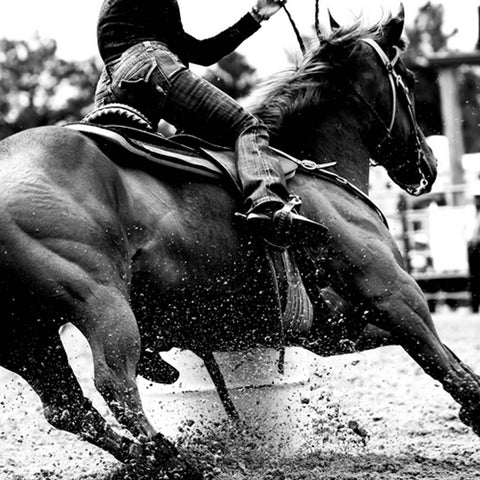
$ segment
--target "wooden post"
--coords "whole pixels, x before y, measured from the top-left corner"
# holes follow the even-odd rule
[[[450,174],[450,178],[453,192],[451,197],[452,201],[448,203],[455,205],[464,203],[464,196],[461,192],[461,187],[464,183],[464,172],[461,162],[464,151],[464,147],[462,127],[462,112],[459,98],[457,72],[459,67],[463,65],[480,65],[480,53],[477,51],[469,52],[449,53],[451,52],[436,53],[428,58],[429,65],[438,70],[438,79],[440,91],[442,116],[444,124],[444,132],[449,142]]]
[[[449,151],[451,184],[453,188],[452,201],[453,205],[458,205],[463,203],[463,195],[456,187],[464,184],[464,170],[461,162],[464,154],[464,146],[462,128],[462,111],[461,111],[456,74],[456,68],[453,66],[439,69],[439,81],[441,101],[441,107],[444,125],[444,131],[449,143]]]
[[[476,50],[480,50],[480,6],[478,6],[477,9],[478,27],[478,35],[476,44],[475,48]]]
[[[399,197],[399,201],[397,205],[397,209],[399,213],[401,222],[402,229],[403,251],[406,272],[410,274],[412,270],[410,254],[411,250],[410,237],[409,238],[410,229],[408,223],[407,211],[408,209],[408,203],[406,195],[402,192]]]

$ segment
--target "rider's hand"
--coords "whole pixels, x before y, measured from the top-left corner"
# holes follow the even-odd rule
[[[258,21],[267,20],[277,12],[286,2],[286,0],[258,0],[252,9],[252,14]]]

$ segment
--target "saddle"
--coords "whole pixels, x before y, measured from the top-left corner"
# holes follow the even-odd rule
[[[185,134],[178,134],[168,138],[158,133],[154,132],[147,120],[141,113],[130,107],[120,104],[109,104],[98,109],[89,114],[80,122],[68,124],[66,127],[79,131],[95,141],[105,154],[118,161],[129,162],[140,168],[147,169],[154,175],[167,170],[172,172],[179,171],[184,175],[192,175],[223,184],[226,188],[233,189],[233,193],[241,193],[241,188],[237,170],[234,151],[224,146],[213,144],[193,135]],[[286,180],[293,178],[300,162],[293,157],[277,149],[270,147],[279,158]],[[115,149],[127,150],[132,155],[126,156],[120,156],[123,160],[111,155]]]
[[[148,121],[141,113],[130,107],[119,104],[110,104],[99,109],[86,116],[82,121],[66,125],[66,128],[75,130],[92,139],[107,156],[121,164],[146,170],[153,175],[164,175],[166,170],[194,176],[223,184],[235,194],[241,193],[234,152],[228,148],[210,143],[192,135],[182,134],[167,138],[153,131]],[[313,319],[313,308],[300,275],[294,253],[289,250],[277,252],[267,247],[266,252],[267,260],[272,276],[272,283],[275,289],[275,293],[281,295],[280,327],[281,337],[289,332],[306,333],[310,330]],[[279,158],[286,178],[291,179],[302,162],[281,151],[270,147]],[[129,155],[118,155],[119,150],[128,151]]]

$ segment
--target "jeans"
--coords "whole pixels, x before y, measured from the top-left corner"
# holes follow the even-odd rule
[[[269,136],[266,128],[262,121],[239,105],[236,101],[191,71],[161,42],[145,41],[130,48],[118,59],[106,65],[102,73],[95,95],[95,106],[118,102],[129,104],[143,113],[155,126],[162,118],[177,128],[199,136],[207,140],[236,148],[237,166],[245,200],[244,207],[247,212],[265,203],[285,204],[289,197],[279,160],[269,150]]]

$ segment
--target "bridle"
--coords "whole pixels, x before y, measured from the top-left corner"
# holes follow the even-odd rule
[[[384,143],[392,139],[391,135],[395,121],[398,108],[398,103],[397,92],[401,93],[406,103],[412,128],[414,133],[414,144],[416,156],[416,164],[421,177],[420,184],[416,187],[406,187],[405,189],[409,194],[417,196],[423,193],[429,183],[424,174],[421,165],[427,163],[419,134],[419,129],[415,113],[414,105],[412,101],[409,89],[405,84],[400,74],[396,72],[395,67],[400,58],[401,52],[397,46],[394,46],[395,52],[394,58],[391,61],[386,54],[376,41],[370,38],[366,38],[361,40],[372,47],[380,59],[386,70],[390,85],[392,101],[392,112],[388,126],[382,119],[378,113],[359,91],[355,88],[356,93],[360,98],[374,114],[385,130],[385,136],[376,147],[378,151]]]
[[[392,101],[392,111],[390,121],[388,126],[383,120],[377,111],[358,89],[356,86],[352,84],[353,89],[359,98],[378,120],[385,132],[384,138],[378,142],[376,149],[379,154],[381,148],[393,142],[392,133],[397,113],[398,105],[397,92],[400,91],[407,106],[410,121],[414,136],[414,146],[416,157],[416,165],[421,178],[417,187],[413,187],[405,186],[404,189],[410,194],[416,196],[421,195],[425,190],[429,183],[423,172],[422,165],[426,165],[427,161],[419,134],[419,129],[414,106],[409,89],[405,84],[401,76],[395,69],[396,64],[400,61],[401,49],[394,45],[395,53],[394,59],[390,60],[386,54],[376,41],[370,38],[365,38],[361,40],[371,46],[379,57],[386,70],[390,85]],[[305,54],[306,49],[300,34],[290,13],[283,2],[283,7],[289,19],[297,38],[302,53]],[[321,38],[321,34],[319,22],[319,0],[315,0],[315,28],[318,38]]]
[[[392,97],[392,111],[390,123],[387,130],[389,136],[391,134],[395,120],[397,107],[397,88],[401,87],[407,100],[410,116],[414,120],[414,115],[412,107],[412,103],[410,100],[409,92],[400,75],[395,71],[395,67],[400,57],[400,49],[394,45],[395,53],[394,59],[390,60],[377,42],[372,39],[362,39],[362,41],[368,44],[373,48],[380,58],[386,69],[391,89]]]

